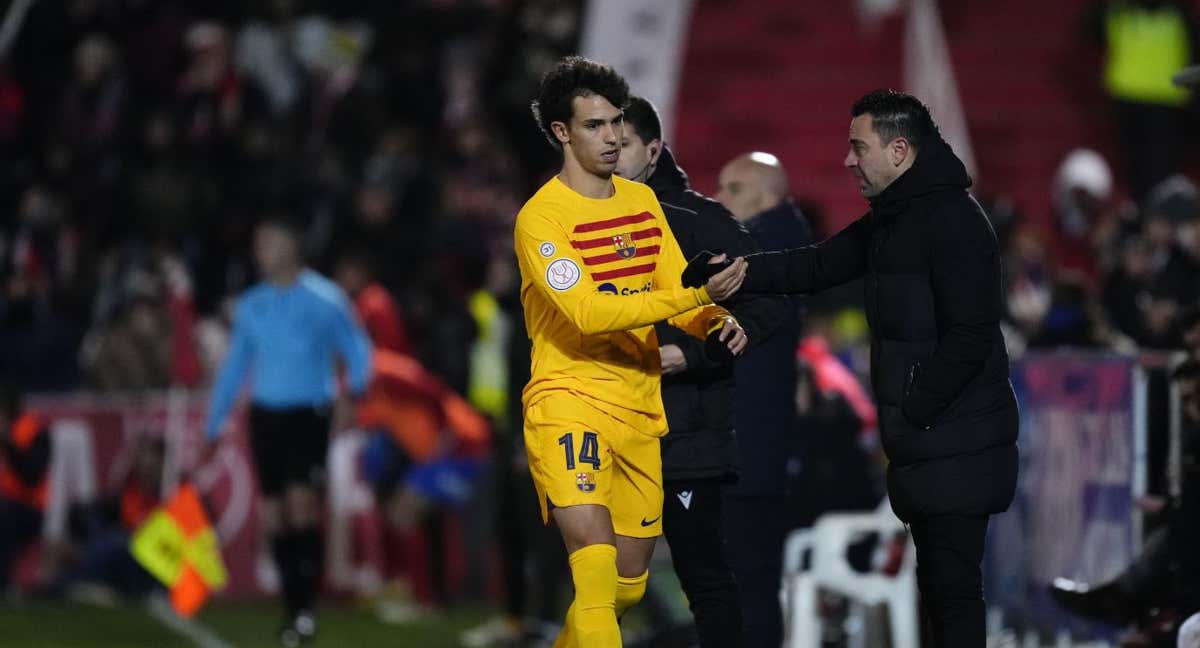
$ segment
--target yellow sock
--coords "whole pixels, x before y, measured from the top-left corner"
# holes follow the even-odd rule
[[[622,644],[615,611],[615,602],[617,590],[616,549],[613,545],[599,544],[584,547],[571,554],[569,560],[575,587],[575,598],[567,613],[563,630],[555,641],[554,648],[620,648]]]
[[[618,576],[615,603],[616,618],[620,619],[625,611],[637,604],[643,597],[647,588],[648,570],[637,577],[627,578]]]

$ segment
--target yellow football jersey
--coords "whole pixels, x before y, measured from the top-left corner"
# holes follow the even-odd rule
[[[684,288],[679,277],[687,264],[653,192],[644,185],[614,177],[615,193],[611,198],[593,199],[580,195],[556,177],[547,182],[524,206],[516,219],[515,244],[522,280],[521,297],[532,348],[531,380],[522,393],[525,409],[550,390],[565,390],[649,434],[662,436],[667,430],[660,392],[660,357],[653,323],[665,320],[701,339],[729,313],[712,303],[705,289]]]

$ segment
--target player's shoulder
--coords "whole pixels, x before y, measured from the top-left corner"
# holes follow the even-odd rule
[[[615,175],[611,177],[615,190],[619,194],[623,194],[631,196],[638,199],[652,199],[657,203],[657,198],[651,188],[646,184],[625,179]]]
[[[657,220],[665,218],[665,208],[651,187],[643,183],[627,180],[614,175],[613,180],[617,195],[622,198],[623,210],[630,214],[649,213]]]
[[[518,213],[516,220],[516,229],[540,228],[556,223],[555,214],[570,206],[556,177],[552,177],[541,186],[524,204]]]
[[[243,311],[251,307],[256,303],[266,299],[271,289],[267,282],[263,281],[246,288],[236,299],[235,311]]]
[[[348,299],[344,291],[334,282],[313,270],[307,268],[301,272],[298,282],[301,288],[308,294],[322,304],[334,308],[340,309],[346,307]]]

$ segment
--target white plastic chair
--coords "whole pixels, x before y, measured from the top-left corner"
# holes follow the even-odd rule
[[[852,568],[845,556],[850,545],[869,533],[877,533],[881,543],[890,543],[896,533],[905,531],[904,526],[891,511],[886,497],[875,511],[868,513],[832,513],[820,517],[812,528],[798,530],[789,535],[785,545],[783,583],[781,594],[785,623],[785,648],[808,648],[821,645],[821,623],[817,603],[818,590],[823,588],[867,605],[887,604],[893,648],[919,648],[919,628],[916,597],[915,548],[911,539],[907,539],[899,572],[894,576],[876,571],[861,573]],[[805,567],[806,553],[809,558]]]

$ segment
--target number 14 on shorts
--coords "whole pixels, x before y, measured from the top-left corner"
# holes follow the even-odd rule
[[[593,432],[582,432],[582,443],[579,451],[578,462],[582,464],[590,464],[593,470],[599,470],[601,462],[599,455],[599,446],[597,434]],[[576,459],[574,449],[574,433],[567,433],[558,439],[558,444],[564,447],[565,462],[567,470],[574,470],[576,466]]]

